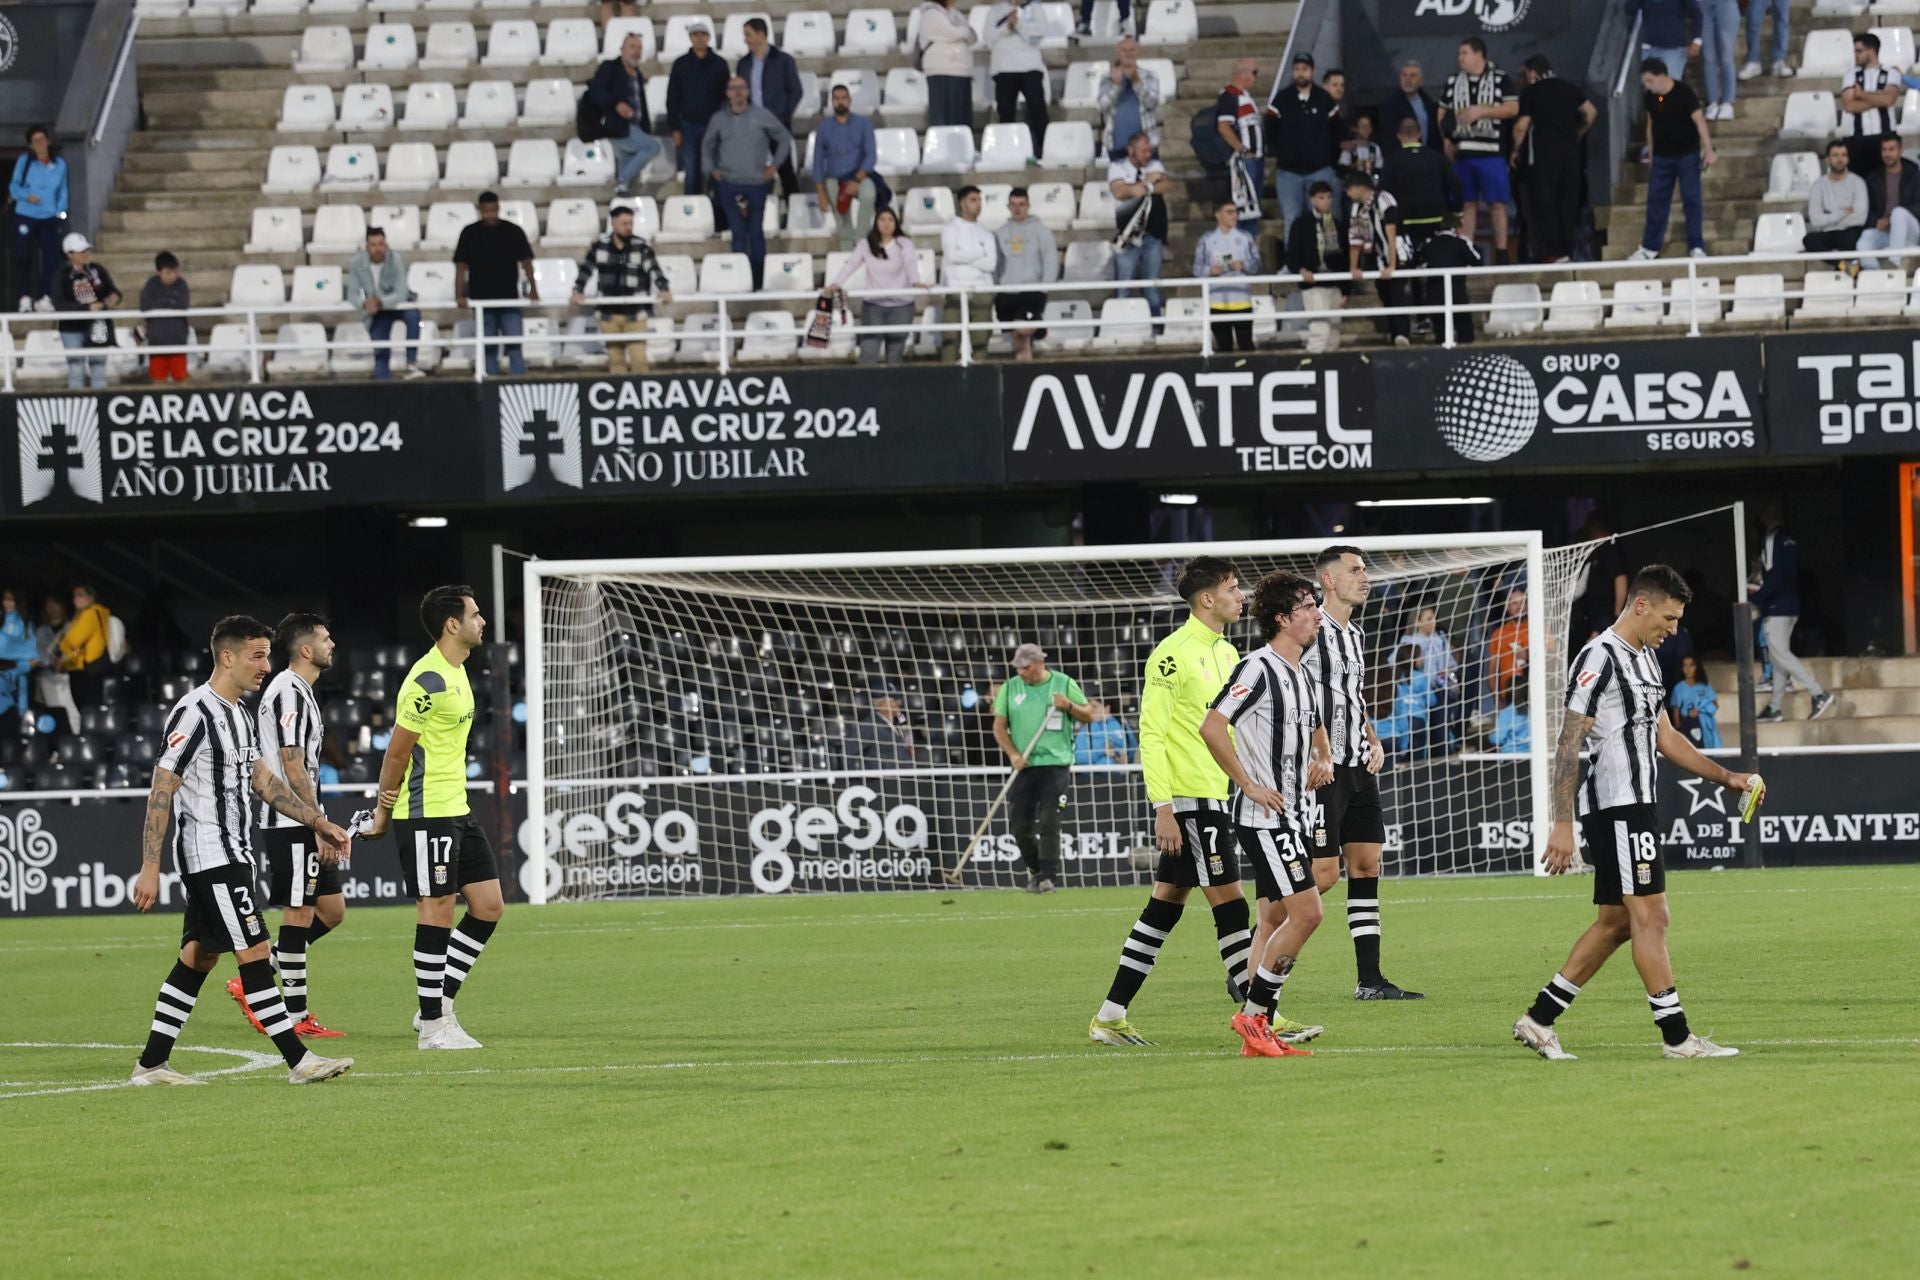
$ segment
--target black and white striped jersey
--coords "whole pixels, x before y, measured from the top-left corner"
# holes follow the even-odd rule
[[[1235,749],[1249,778],[1279,792],[1285,801],[1283,814],[1274,815],[1236,790],[1229,801],[1229,814],[1237,825],[1257,829],[1287,829],[1301,835],[1309,829],[1308,817],[1315,795],[1306,783],[1312,738],[1318,720],[1312,685],[1305,671],[1276,652],[1270,644],[1263,644],[1240,662],[1211,706],[1233,724]]]
[[[1472,106],[1498,106],[1508,101],[1517,101],[1517,95],[1508,76],[1489,61],[1478,77],[1459,70],[1447,80],[1443,94],[1443,103],[1450,109],[1454,126],[1453,137],[1456,153],[1471,155],[1499,155],[1502,150],[1502,127],[1506,122],[1499,119],[1481,118],[1469,124],[1460,121],[1460,114]]]
[[[1567,689],[1567,711],[1594,719],[1584,745],[1589,759],[1586,779],[1579,792],[1577,813],[1582,815],[1623,806],[1655,804],[1656,796],[1657,733],[1665,691],[1655,649],[1634,647],[1609,627],[1584,645],[1571,668]]]
[[[1334,764],[1357,767],[1365,765],[1367,754],[1367,743],[1364,727],[1368,719],[1364,695],[1364,636],[1360,627],[1351,620],[1344,626],[1323,612],[1317,642],[1305,651],[1301,665],[1313,686],[1319,724],[1327,727]]]
[[[1855,113],[1842,113],[1842,130],[1854,137],[1877,137],[1895,131],[1893,107],[1874,107]],[[1879,93],[1890,87],[1900,87],[1901,80],[1897,71],[1876,65],[1870,68],[1854,67],[1842,82],[1841,92],[1850,87],[1869,93]],[[1875,175],[1861,174],[1867,182],[1875,181]]]
[[[311,687],[305,679],[289,668],[274,677],[260,701],[257,713],[257,730],[262,753],[273,773],[283,781],[289,781],[280,752],[286,748],[301,748],[308,779],[317,785],[319,756],[323,733],[319,707]],[[262,801],[255,805],[257,826],[270,829],[299,827],[303,825],[281,814]]]
[[[190,690],[172,709],[166,722],[164,746],[156,766],[179,775],[182,781],[174,796],[172,849],[176,870],[183,875],[235,864],[251,866],[252,771],[259,754],[256,724],[248,710],[217,695],[207,683]]]

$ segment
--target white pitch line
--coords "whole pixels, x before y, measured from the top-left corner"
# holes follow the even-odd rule
[[[203,1079],[251,1072],[282,1064],[280,1057],[251,1051],[207,1046],[178,1046],[174,1052],[216,1054],[244,1059],[240,1065],[208,1071],[186,1073]],[[25,1091],[0,1094],[0,1100],[111,1090],[133,1087],[131,1080],[123,1079],[93,1083],[62,1083],[55,1087],[32,1088]],[[0,1042],[0,1049],[59,1049],[139,1051],[145,1046],[94,1042],[65,1043],[61,1042]]]

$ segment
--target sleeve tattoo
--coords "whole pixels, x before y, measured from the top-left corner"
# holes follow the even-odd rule
[[[310,828],[327,821],[325,814],[298,794],[268,768],[263,761],[256,761],[252,784],[255,794],[277,812]]]
[[[142,861],[145,866],[158,866],[161,860],[161,852],[172,814],[172,799],[182,782],[182,776],[165,769],[157,769],[149,793],[142,835]]]
[[[1552,764],[1551,783],[1551,821],[1572,821],[1581,750],[1594,718],[1570,713],[1565,717]]]

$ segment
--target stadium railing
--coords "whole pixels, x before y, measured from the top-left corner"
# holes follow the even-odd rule
[[[1757,267],[1832,264],[1839,255],[1826,252],[1395,270],[1395,281],[1430,283],[1429,298],[1399,306],[1353,305],[1334,310],[1249,312],[1232,318],[1298,326],[1419,315],[1430,317],[1442,347],[1456,347],[1459,317],[1549,313],[1554,305],[1549,287],[1538,298],[1519,302],[1462,301],[1468,289],[1485,290],[1513,278],[1611,279],[1656,276],[1689,282],[1687,296],[1660,296],[1661,319],[1639,327],[1702,336],[1704,330],[1753,322],[1716,315],[1731,303],[1784,304],[1827,296],[1786,281],[1777,289],[1703,300],[1692,284],[1725,268],[1747,274]],[[483,336],[485,311],[504,310],[585,314],[602,307],[654,303],[651,297],[589,297],[577,308],[567,299],[472,301],[464,308],[428,303],[410,305],[424,313],[462,312],[471,320],[473,335],[439,339],[442,346],[471,353],[473,381],[485,381],[485,347],[655,341],[718,343],[712,363],[724,374],[736,363],[732,345],[750,334],[741,314],[789,302],[816,302],[826,290],[674,295],[672,304],[684,315],[710,308],[717,317],[716,329],[649,332]],[[1096,280],[978,287],[922,286],[915,301],[942,303],[941,320],[900,325],[835,324],[835,331],[853,336],[970,334],[986,338],[1009,327],[978,306],[983,295],[1040,293],[1058,295],[1138,293],[1145,287],[1199,299],[1201,311],[1188,317],[1121,321],[1159,328],[1177,324],[1195,330],[1189,349],[1205,358],[1213,355],[1211,301],[1221,282],[1210,278],[1167,277],[1155,280]],[[246,341],[219,349],[246,358],[246,381],[263,382],[267,357],[287,350],[262,336],[261,320],[278,317],[352,319],[366,314],[354,304],[231,305],[165,312],[107,311],[0,314],[0,391],[15,392],[22,358],[48,361],[127,353],[121,348],[25,350],[19,335],[65,322],[106,319],[130,325],[163,316],[245,323]],[[1232,285],[1255,292],[1303,287],[1297,273],[1235,278]],[[1036,327],[1097,333],[1104,323],[1097,310],[1087,319],[1047,317]],[[370,339],[302,343],[299,352],[373,352]],[[1871,256],[1903,265],[1920,264],[1920,247],[1873,249]],[[1900,315],[1920,315],[1920,278],[1903,282]],[[136,355],[210,354],[207,345],[139,346]],[[1378,280],[1378,271],[1361,274],[1315,273],[1315,286]],[[1544,335],[1546,341],[1619,334],[1597,323],[1591,330],[1565,329]],[[1889,318],[1881,313],[1852,317],[1840,311],[1811,317],[1827,323],[1854,319],[1866,325]],[[842,291],[850,302],[900,293],[895,289]],[[1605,294],[1572,305],[1604,311],[1616,301]],[[977,361],[971,342],[961,342],[956,356],[963,367]],[[1182,348],[1150,338],[1143,344],[1169,354]],[[803,325],[791,333],[798,358],[806,333]],[[1654,298],[1628,300],[1633,306],[1652,306]],[[1786,326],[1791,314],[1767,321]],[[1443,287],[1458,278],[1460,289]]]

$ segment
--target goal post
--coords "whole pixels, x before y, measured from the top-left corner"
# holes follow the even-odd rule
[[[1593,545],[1546,549],[1538,532],[1179,544],[657,559],[529,560],[525,565],[528,793],[522,883],[531,902],[672,894],[933,888],[944,878],[1008,777],[991,735],[991,700],[1016,644],[1032,640],[1112,716],[1083,730],[1063,824],[1063,885],[1142,883],[1152,875],[1152,833],[1137,761],[1137,704],[1147,653],[1186,616],[1171,587],[1181,562],[1200,553],[1234,560],[1248,593],[1264,573],[1285,568],[1311,578],[1314,557],[1331,542],[1356,546],[1368,557],[1374,593],[1355,615],[1366,636],[1370,711],[1396,748],[1381,781],[1389,828],[1388,875],[1537,871],[1546,833],[1547,771],[1570,655],[1564,651],[1573,587]],[[969,887],[1016,887],[1027,877],[1003,813],[966,867]],[[1491,642],[1511,643],[1515,591],[1524,593],[1527,666],[1525,713],[1495,693]],[[1249,617],[1227,633],[1243,654],[1260,642]],[[1405,656],[1426,647],[1445,670],[1422,674]]]

